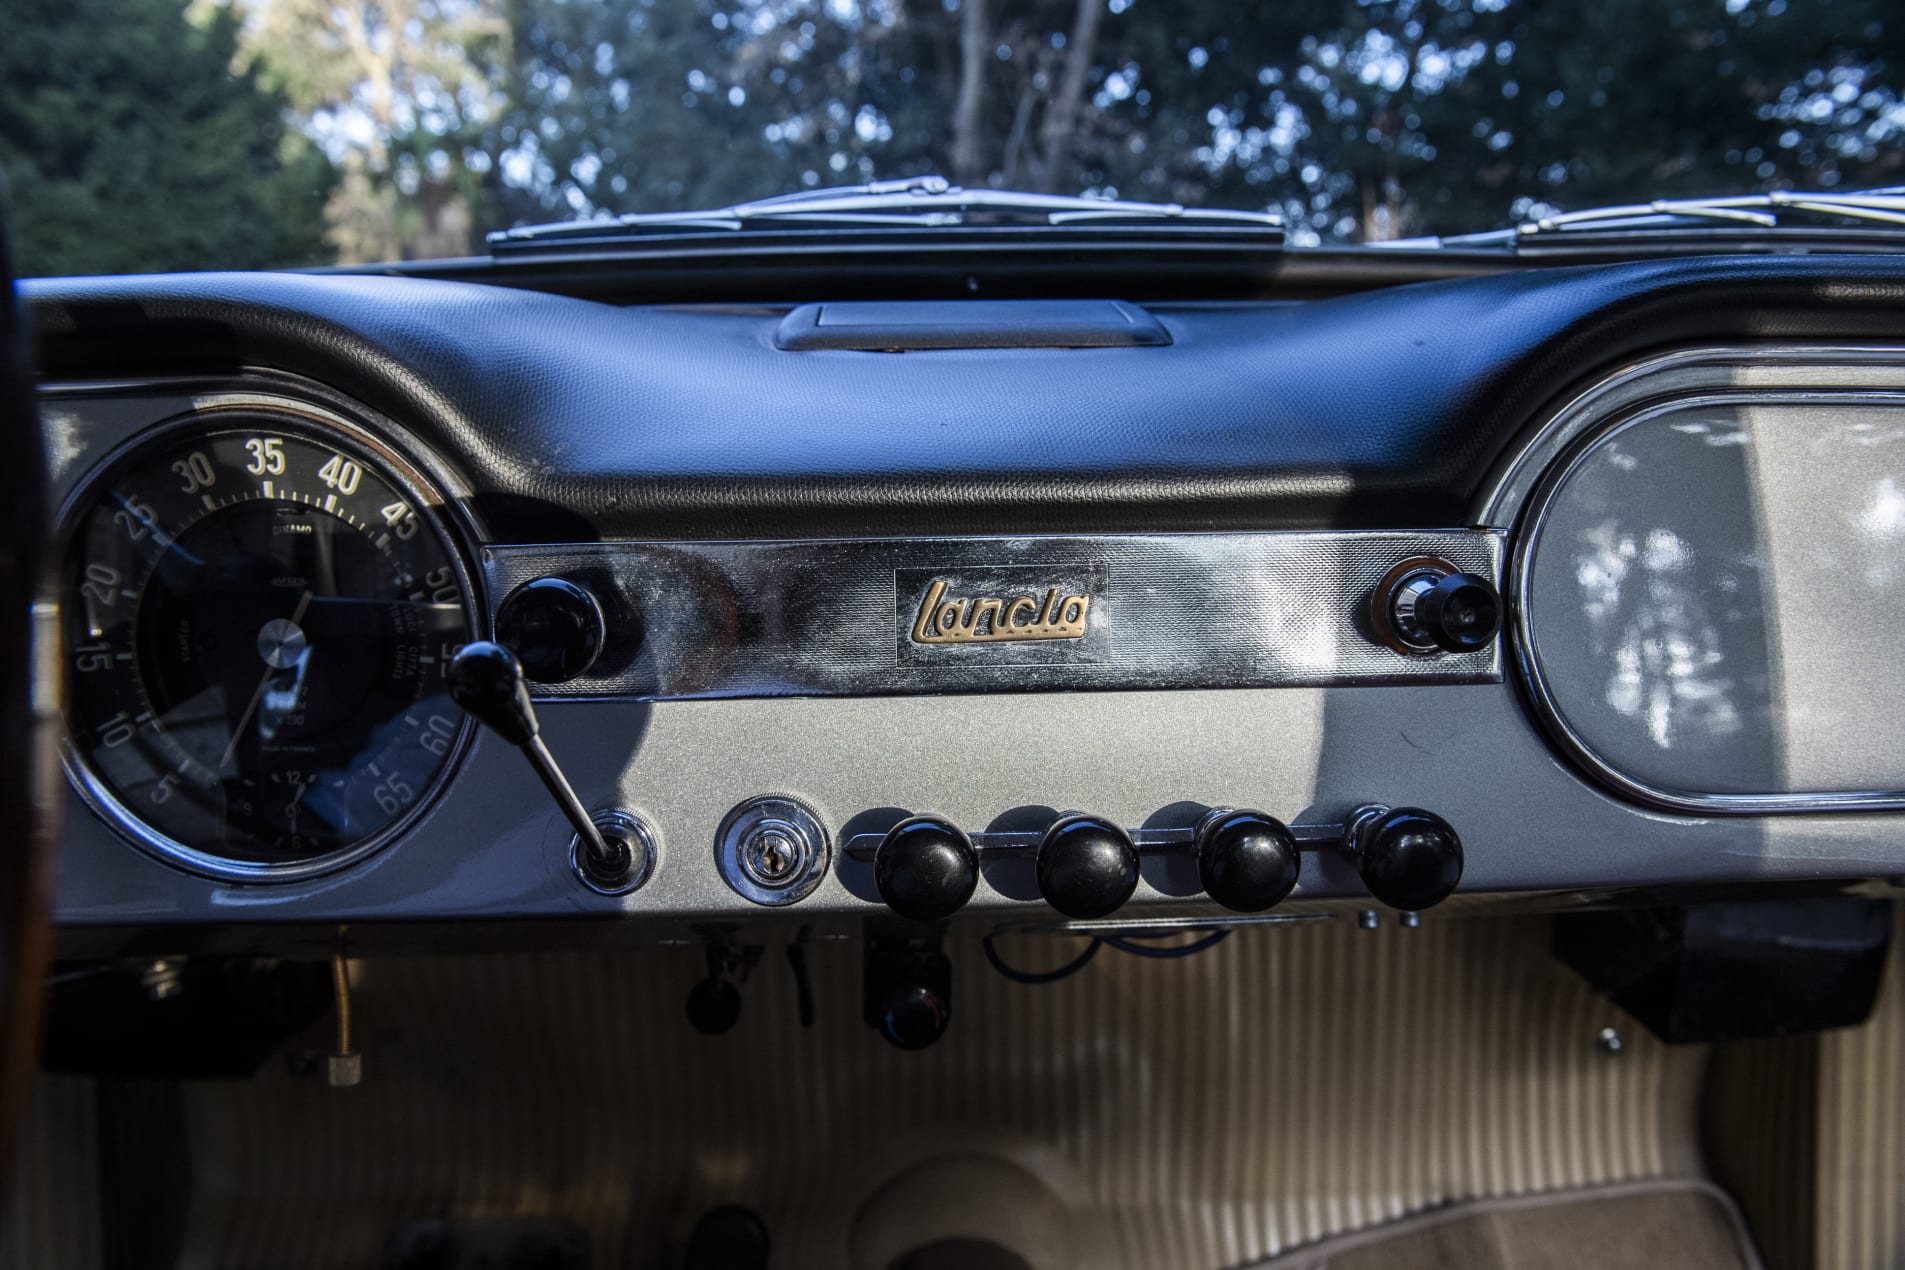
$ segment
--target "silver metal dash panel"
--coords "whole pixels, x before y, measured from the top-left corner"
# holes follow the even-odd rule
[[[1504,534],[1489,529],[991,538],[594,543],[546,546],[491,546],[482,553],[492,614],[519,584],[556,575],[587,585],[601,599],[611,632],[602,655],[582,678],[536,688],[542,697],[630,696],[650,699],[1369,684],[1500,682],[1500,641],[1469,655],[1409,656],[1384,647],[1369,632],[1366,611],[1372,590],[1392,565],[1414,557],[1433,557],[1501,583]]]

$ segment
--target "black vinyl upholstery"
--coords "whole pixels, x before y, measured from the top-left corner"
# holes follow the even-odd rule
[[[1846,257],[1713,257],[1472,277],[1315,301],[1151,306],[1173,341],[1168,347],[959,349],[924,352],[781,351],[772,340],[786,306],[617,307],[589,300],[427,279],[276,274],[216,274],[40,281],[26,287],[45,341],[45,371],[57,375],[266,366],[318,378],[399,419],[469,481],[479,517],[504,540],[1187,530],[1462,523],[1480,483],[1516,434],[1589,375],[1665,346],[1746,340],[1870,342],[1905,338],[1905,259]]]

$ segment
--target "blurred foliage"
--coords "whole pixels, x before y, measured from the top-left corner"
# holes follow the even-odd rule
[[[1298,244],[1489,228],[1547,210],[1667,196],[1799,187],[1852,188],[1905,181],[1905,20],[1891,0],[1305,0],[1242,9],[1231,0],[203,0],[188,23],[174,0],[11,0],[9,34],[0,51],[0,149],[29,263],[44,268],[126,269],[300,262],[315,252],[321,207],[326,255],[345,262],[458,254],[480,247],[477,230],[507,223],[724,204],[800,188],[937,172],[974,184],[1281,210]]]
[[[233,73],[238,24],[219,14],[200,24],[186,21],[182,0],[8,0],[4,35],[0,37],[0,163],[8,221],[23,273],[43,274],[266,267],[326,260],[322,209],[332,181],[330,165],[286,119],[284,100],[262,89],[253,75]]]
[[[1610,0],[1565,4],[1528,0],[1299,0],[1244,10],[1228,0],[714,0],[669,4],[645,0],[508,0],[516,50],[507,111],[496,136],[501,214],[515,220],[725,203],[792,188],[938,171],[966,182],[1283,210],[1304,240],[1363,239],[1485,228],[1553,206],[1796,186],[1855,187],[1905,179],[1905,109],[1898,92],[1904,27],[1889,0]]]
[[[496,84],[508,49],[508,27],[486,0],[227,0],[244,16],[245,61],[258,67],[266,84],[282,91],[307,132],[338,167],[342,177],[327,209],[330,242],[342,264],[462,254],[470,249],[473,226],[472,201],[480,196],[481,177],[465,161],[500,105]]]

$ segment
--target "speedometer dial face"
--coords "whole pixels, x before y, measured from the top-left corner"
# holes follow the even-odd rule
[[[460,559],[414,483],[341,430],[281,414],[220,411],[168,429],[112,464],[73,511],[61,596],[71,745],[87,791],[142,844],[202,871],[249,877],[305,875],[371,851],[423,805],[459,750],[467,724],[445,689],[446,662],[470,636],[471,602]]]

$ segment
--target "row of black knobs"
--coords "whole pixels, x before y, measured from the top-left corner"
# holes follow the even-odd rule
[[[1464,860],[1459,836],[1443,818],[1418,808],[1394,808],[1356,818],[1346,834],[1364,883],[1377,900],[1396,908],[1418,912],[1446,899],[1460,881]],[[1253,913],[1265,911],[1289,895],[1299,880],[1301,858],[1296,838],[1281,820],[1253,810],[1216,810],[1201,821],[1193,844],[1201,882],[1210,899],[1236,912]],[[1047,902],[1066,917],[1091,920],[1109,915],[1131,898],[1139,880],[1139,851],[1125,830],[1104,818],[1075,813],[1058,818],[1042,835],[1035,854],[1036,883]],[[971,899],[979,879],[979,856],[969,838],[953,824],[936,817],[916,815],[887,831],[874,856],[875,883],[884,902],[901,917],[926,922],[948,919]]]
[[[626,839],[611,839],[586,811],[543,743],[519,661],[507,647],[479,640],[459,650],[447,672],[450,694],[459,705],[522,750],[576,830],[581,847],[576,865],[598,890],[629,889],[640,862]],[[1372,896],[1407,912],[1429,908],[1452,893],[1463,871],[1463,850],[1454,829],[1437,815],[1417,808],[1368,808],[1354,816],[1342,835]],[[1259,811],[1219,809],[1206,814],[1194,837],[1201,884],[1213,900],[1239,913],[1261,912],[1285,898],[1299,882],[1300,854],[1296,838],[1284,823]],[[1131,898],[1139,880],[1139,851],[1125,830],[1103,818],[1075,812],[1054,820],[1041,837],[1035,856],[1037,884],[1046,901],[1068,918],[1089,919],[1107,916]],[[945,820],[923,816],[904,820],[887,832],[875,854],[875,880],[882,898],[898,915],[918,921],[943,921],[969,902],[979,879],[979,856],[968,836]]]

